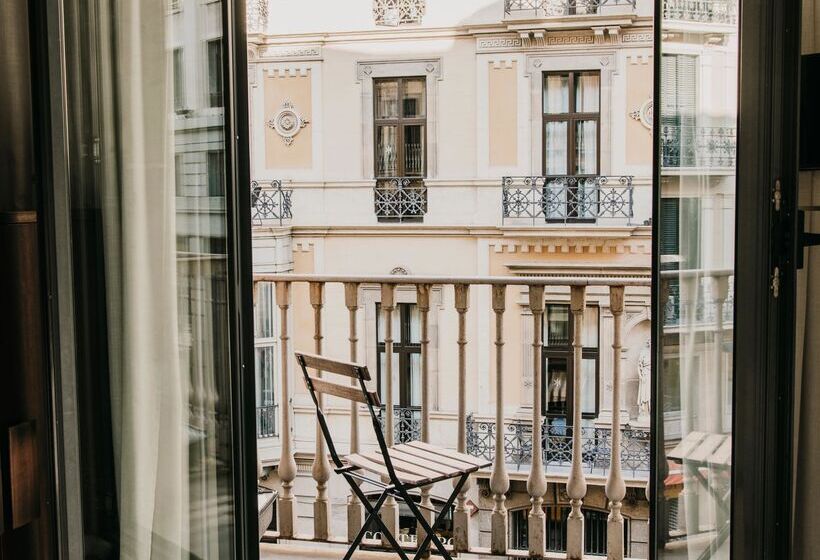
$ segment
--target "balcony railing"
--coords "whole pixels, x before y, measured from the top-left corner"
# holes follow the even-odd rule
[[[292,219],[292,197],[293,189],[283,188],[281,180],[272,180],[270,181],[252,181],[251,186],[251,208],[253,225],[270,225],[276,223],[282,225],[284,221]]]
[[[663,19],[670,21],[682,21],[687,22],[732,25],[737,24],[738,19],[737,0],[664,0],[663,7]]]
[[[393,407],[393,438],[395,443],[403,443],[421,439],[421,407]],[[385,428],[385,423],[384,419],[385,409],[383,405],[379,412],[379,418],[384,430]]]
[[[582,461],[585,471],[590,474],[606,474],[611,458],[611,428],[597,427],[581,427]],[[649,432],[642,429],[624,428],[621,432],[621,468],[632,473],[633,477],[648,477],[650,463],[649,440]],[[532,427],[530,423],[517,419],[504,421],[503,443],[505,460],[507,464],[519,470],[524,466],[529,466],[532,452]],[[572,426],[548,425],[544,422],[541,429],[543,460],[546,467],[570,467],[572,463],[573,431]],[[467,421],[467,443],[468,453],[493,460],[495,455],[496,423],[492,420],[478,420],[471,415]]]
[[[533,17],[541,17],[574,15],[597,14],[602,13],[607,7],[625,6],[634,11],[636,0],[505,0],[505,15],[529,15],[528,12],[532,13]]]
[[[383,177],[377,179],[374,189],[374,205],[375,213],[379,221],[421,221],[427,211],[427,189],[422,178],[413,177]]]
[[[736,148],[737,144],[735,127],[707,127],[668,125],[663,125],[661,132],[662,166],[672,168],[734,168],[736,160]]]
[[[294,325],[313,324],[313,333],[298,333],[301,340],[313,340],[313,348],[299,348],[323,355],[325,292],[337,296],[326,305],[345,306],[348,316],[349,360],[356,362],[365,361],[359,354],[359,327],[364,304],[362,286],[379,290],[385,355],[394,353],[393,319],[397,310],[396,291],[400,286],[404,297],[412,289],[419,314],[420,352],[419,363],[420,408],[406,418],[393,401],[394,389],[393,360],[388,360],[382,365],[385,439],[390,446],[406,432],[396,425],[406,421],[410,434],[418,427],[418,439],[465,452],[479,445],[494,458],[488,477],[494,505],[491,515],[490,550],[470,548],[471,514],[465,489],[458,495],[453,514],[453,551],[502,556],[519,556],[509,545],[510,523],[505,503],[510,486],[505,438],[489,439],[490,427],[505,424],[505,390],[510,372],[505,353],[505,311],[517,312],[522,297],[532,322],[532,370],[541,369],[546,288],[569,292],[574,340],[580,341],[583,333],[587,286],[608,287],[612,327],[612,402],[621,402],[624,305],[626,289],[645,289],[649,282],[642,278],[496,277],[346,276],[257,274],[254,282],[271,282],[276,284],[276,301],[280,314],[280,404],[282,408],[280,437],[281,453],[277,468],[281,491],[278,502],[278,532],[271,537],[328,542],[351,541],[361,527],[363,508],[352,496],[347,506],[347,536],[330,535],[330,503],[327,486],[332,474],[322,434],[317,425],[311,472],[316,488],[313,503],[313,535],[296,532],[296,500],[293,487],[297,474],[291,419],[292,333]],[[567,557],[583,558],[585,537],[582,510],[586,495],[585,464],[607,462],[605,491],[611,513],[607,537],[610,559],[621,560],[624,556],[624,522],[621,509],[627,491],[621,468],[634,469],[645,464],[645,438],[622,430],[620,415],[612,415],[610,430],[586,435],[579,429],[549,438],[521,437],[518,463],[529,465],[526,486],[531,506],[528,525],[528,556],[545,558],[547,537],[544,507],[547,490],[545,459],[567,463],[565,490],[573,510],[567,522]],[[468,433],[467,383],[468,359],[473,343],[469,338],[468,320],[472,322],[470,290],[488,290],[488,309],[494,317],[494,381],[495,423],[486,423],[484,443],[475,441],[481,431],[473,421],[473,431]],[[454,390],[447,398],[457,404],[452,441],[441,430],[431,430],[430,327],[431,294],[445,292],[457,319],[452,337],[457,346]],[[544,425],[541,409],[542,379],[537,374],[527,386],[531,408],[530,435]],[[584,378],[582,360],[577,360],[571,373],[575,387],[572,424],[580,427]],[[353,401],[349,409],[349,452],[360,452],[359,405]],[[381,510],[384,523],[398,534],[399,505],[390,497]],[[309,317],[293,317],[291,294],[304,294],[309,300]],[[432,507],[431,488],[421,488],[420,506]],[[366,546],[379,546],[379,541],[366,541]],[[297,284],[307,284],[307,290],[293,288]],[[610,453],[606,449],[622,449],[621,453]],[[632,457],[634,442],[640,447]]]
[[[509,219],[522,219],[533,224],[548,222],[594,222],[601,218],[624,218],[630,221],[633,216],[633,189],[631,176],[610,177],[606,176],[525,176],[521,177],[503,177],[502,182],[502,214],[505,221]]]
[[[278,435],[277,433],[276,418],[278,405],[273,405],[257,407],[256,410],[256,420],[257,438],[269,438]]]

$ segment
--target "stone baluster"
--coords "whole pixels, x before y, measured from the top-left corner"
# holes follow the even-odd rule
[[[429,317],[431,284],[418,284],[417,288],[417,305],[420,314],[421,378],[421,406],[420,433],[421,441],[429,443],[430,439],[429,359]],[[431,486],[425,486],[420,489],[420,502],[423,507],[422,512],[429,524],[433,522],[433,515],[429,508],[433,507],[431,496]],[[424,536],[424,531],[419,523],[416,533],[417,536]],[[425,557],[429,556],[429,545],[421,556]]]
[[[613,357],[611,442],[610,465],[605,490],[609,503],[610,512],[607,525],[607,560],[624,560],[624,520],[621,511],[626,489],[621,470],[621,376],[622,330],[624,306],[624,286],[610,286],[610,309],[613,315]]]
[[[344,283],[345,297],[345,304],[349,312],[349,354],[351,362],[358,362],[358,340],[357,327],[358,295],[359,284],[354,282]],[[348,540],[352,541],[357,535],[363,524],[363,507],[355,493],[351,491],[348,499],[347,510],[347,530]],[[359,453],[359,430],[358,403],[350,401],[350,454]],[[358,390],[360,386],[358,379],[351,379],[350,384]]]
[[[490,488],[494,501],[493,510],[491,516],[491,553],[495,555],[503,555],[507,553],[508,517],[505,502],[510,483],[505,464],[504,436],[505,432],[504,419],[504,387],[503,348],[504,344],[503,321],[507,287],[503,285],[492,285],[492,305],[495,316],[495,326],[496,368],[495,377],[496,385],[495,389],[496,395],[496,436],[493,467],[490,479]]]
[[[571,286],[571,307],[573,326],[573,395],[572,408],[573,412],[571,469],[567,482],[567,494],[570,499],[571,509],[567,522],[567,558],[573,560],[579,560],[583,559],[584,541],[584,519],[582,511],[583,498],[585,497],[587,488],[582,466],[583,457],[582,440],[582,401],[581,396],[583,391],[582,360],[582,346],[583,318],[585,307],[585,286]]]
[[[277,501],[278,508],[277,519],[279,533],[282,538],[290,538],[294,537],[295,517],[293,485],[297,472],[297,468],[292,445],[291,420],[291,402],[289,392],[290,362],[288,321],[288,312],[290,305],[290,282],[276,282],[276,295],[277,305],[280,310],[280,399],[281,421],[280,443],[281,447],[280,459],[277,471],[281,482],[281,492]]]
[[[394,416],[393,393],[393,313],[395,309],[395,284],[386,283],[381,285],[381,309],[383,313],[383,326],[385,350],[384,387],[384,418],[385,440],[388,446],[392,446],[394,442]],[[386,526],[395,536],[398,532],[399,520],[397,503],[391,495],[386,500],[381,511],[381,517]],[[382,543],[388,545],[389,541],[382,535]]]
[[[712,378],[714,386],[714,423],[712,427],[714,433],[724,433],[725,402],[724,391],[724,351],[723,347],[724,337],[724,322],[723,318],[724,306],[728,296],[728,276],[718,275],[713,278],[713,290],[715,302],[715,324],[713,361],[714,359]]]
[[[315,437],[316,441],[315,452],[312,468],[312,475],[317,485],[317,493],[314,503],[314,539],[321,540],[327,540],[329,536],[330,511],[327,484],[330,478],[331,471],[326,450],[326,445],[321,429],[317,422]],[[325,287],[323,282],[309,282],[310,303],[314,310],[314,353],[322,355],[322,313]],[[320,392],[316,394],[320,406],[323,406],[323,396]],[[323,372],[316,370],[316,376],[321,377]]]
[[[458,316],[458,418],[457,427],[458,431],[457,444],[457,452],[466,453],[466,347],[467,342],[466,329],[466,316],[469,306],[469,284],[454,284],[455,306]],[[454,536],[453,543],[455,552],[462,552],[467,550],[469,546],[469,513],[466,508],[466,494],[470,485],[469,478],[462,488],[457,497],[453,517]],[[454,485],[458,479],[454,479]]]
[[[543,508],[544,497],[547,491],[547,483],[543,465],[542,432],[542,396],[541,391],[542,381],[541,368],[543,337],[543,318],[545,306],[544,297],[544,286],[529,286],[529,305],[533,318],[532,365],[533,371],[532,384],[533,388],[532,429],[532,449],[531,468],[527,481],[527,490],[531,503],[531,508],[528,515],[528,548],[530,557],[543,557],[546,552],[546,517]]]

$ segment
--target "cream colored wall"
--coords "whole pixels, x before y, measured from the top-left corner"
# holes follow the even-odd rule
[[[489,136],[490,166],[516,166],[518,161],[518,65],[516,60],[489,63]]]
[[[300,72],[282,71],[264,72],[264,97],[265,119],[272,119],[283,107],[286,102],[291,102],[308,123],[306,128],[311,126],[312,116],[312,83],[310,69]],[[281,136],[269,126],[264,126],[265,163],[268,168],[280,169],[297,168],[310,168],[312,164],[312,137],[309,131],[301,130],[292,140],[292,144],[287,144]],[[262,123],[256,123],[262,129]]]
[[[626,99],[628,111],[640,110],[644,103],[652,98],[653,92],[653,56],[632,56],[627,58],[626,70],[627,78],[627,92]],[[640,121],[631,117],[626,122],[623,141],[626,146],[626,164],[631,165],[637,165],[652,166],[652,132]]]

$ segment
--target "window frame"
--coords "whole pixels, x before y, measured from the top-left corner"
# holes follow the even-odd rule
[[[573,349],[574,335],[572,327],[572,314],[568,303],[558,302],[548,302],[542,319],[543,323],[542,331],[544,335],[544,339],[548,339],[548,311],[550,307],[567,307],[568,323],[567,345],[551,345],[543,344],[541,354],[541,395],[542,415],[547,419],[566,418],[567,426],[571,425],[574,414],[574,353]],[[567,405],[565,413],[552,412],[548,410],[548,380],[547,362],[549,358],[556,359],[565,359],[567,366]],[[582,412],[582,419],[596,419],[600,414],[600,344],[601,324],[600,305],[587,305],[586,309],[594,308],[597,312],[597,337],[598,343],[596,347],[582,346],[582,360],[595,359],[595,412]]]
[[[411,385],[411,354],[421,354],[421,343],[412,343],[411,330],[411,310],[415,303],[396,303],[394,313],[399,312],[399,333],[394,332],[393,353],[399,355],[398,371],[399,393],[399,402],[394,405],[400,408],[412,408],[411,401],[412,390]],[[377,393],[382,399],[382,376],[381,359],[386,349],[386,343],[380,339],[380,326],[383,316],[380,303],[376,303],[376,347]]]
[[[380,126],[395,126],[397,131],[397,144],[398,148],[397,159],[398,163],[396,177],[407,177],[424,180],[427,176],[428,164],[428,149],[429,145],[427,140],[428,128],[428,106],[427,77],[422,75],[386,77],[373,78],[373,168],[374,176],[377,180],[392,177],[391,175],[380,175],[379,170],[379,159],[378,130]],[[408,175],[405,167],[404,140],[404,127],[410,125],[421,125],[424,132],[421,139],[423,147],[422,173],[418,175]],[[404,117],[401,104],[405,90],[405,82],[419,80],[424,83],[424,117]],[[378,117],[377,98],[377,83],[397,82],[398,111],[396,118],[382,118]]]
[[[223,108],[225,103],[223,67],[220,64],[225,58],[222,38],[218,39],[205,40],[206,55],[205,59],[206,67],[206,75],[208,80],[206,106],[210,108]],[[212,53],[212,49],[216,50],[216,54]],[[216,69],[212,66],[216,62]],[[217,84],[212,84],[213,80]]]

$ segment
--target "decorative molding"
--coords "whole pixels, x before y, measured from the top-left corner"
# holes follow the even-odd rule
[[[258,59],[265,61],[292,60],[320,60],[322,57],[322,47],[318,45],[304,45],[282,46],[271,45],[269,46],[259,46],[259,52]]]
[[[634,109],[628,114],[631,118],[639,122],[651,133],[653,122],[653,100],[651,97],[642,103],[640,107]]]
[[[540,254],[651,254],[651,241],[628,239],[607,239],[585,238],[578,239],[562,238],[545,240],[509,239],[490,242],[494,253],[521,254],[533,253]]]
[[[373,0],[373,15],[375,24],[393,27],[410,24],[420,24],[423,17],[426,11],[426,0]]]
[[[632,32],[627,32],[621,35],[621,42],[627,44],[644,44],[651,46],[654,39],[652,31],[630,31]]]
[[[363,81],[369,78],[390,77],[406,77],[422,75],[429,75],[441,79],[442,71],[442,64],[440,58],[432,58],[428,59],[388,60],[370,61],[358,61],[356,67],[357,81]]]
[[[285,145],[290,146],[293,144],[294,138],[300,131],[308,125],[310,121],[301,114],[290,100],[285,100],[280,110],[270,119],[265,124],[272,129],[283,138]]]

